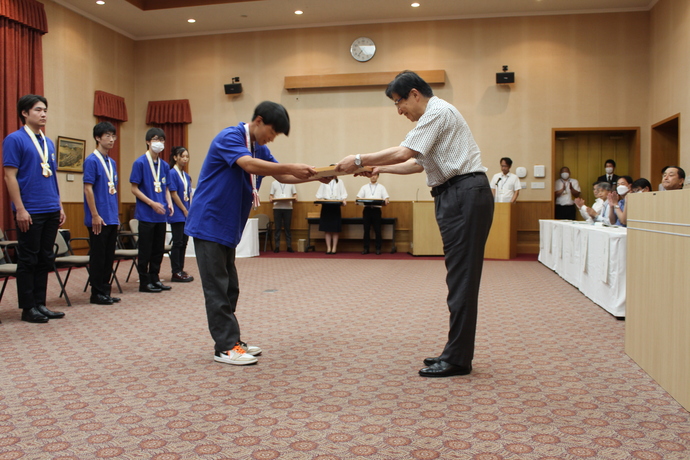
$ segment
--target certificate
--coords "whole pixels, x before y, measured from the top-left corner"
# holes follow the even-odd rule
[[[344,172],[335,170],[335,166],[328,166],[324,167],[315,168],[318,173],[313,178],[319,178],[335,176],[339,176],[348,174]],[[373,168],[371,167],[362,167],[357,169],[357,170],[350,174],[356,174],[364,172],[371,172]]]

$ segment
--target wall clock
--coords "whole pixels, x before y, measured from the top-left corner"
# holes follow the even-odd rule
[[[363,62],[370,61],[368,60],[372,59],[376,51],[376,46],[374,42],[370,38],[364,37],[359,37],[353,41],[350,50],[352,57],[358,61]]]

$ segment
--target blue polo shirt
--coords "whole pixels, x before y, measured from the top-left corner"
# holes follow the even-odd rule
[[[46,140],[49,153],[48,160],[53,174],[47,178],[42,175],[43,170],[41,166],[42,160],[29,134],[22,128],[7,136],[3,142],[3,166],[17,168],[17,179],[23,204],[29,214],[54,212],[61,210],[57,178],[57,169],[55,149],[53,142],[47,137]],[[38,143],[43,149],[43,140]],[[14,203],[12,203],[12,209],[16,211]]]
[[[252,191],[250,175],[235,163],[239,157],[252,155],[246,144],[244,122],[236,126],[227,128],[220,132],[212,142],[202,167],[192,203],[185,226],[185,233],[190,236],[218,243],[234,249],[239,243],[252,206]],[[254,154],[255,158],[277,163],[267,147],[256,145]],[[257,188],[260,187],[262,177],[257,178]]]
[[[158,214],[149,206],[137,198],[134,217],[140,221],[152,223],[166,223],[166,216],[169,212],[167,205],[166,195],[167,179],[170,167],[167,162],[163,161],[160,157],[154,162],[154,169],[158,171],[158,165],[160,162],[160,170],[161,192],[155,193],[154,180],[146,155],[144,154],[134,161],[130,178],[130,183],[137,184],[140,190],[149,198],[163,205],[166,210],[166,214]]]
[[[94,196],[95,203],[98,213],[106,225],[119,225],[119,217],[118,194],[109,194],[108,177],[99,158],[93,152],[85,159],[83,169],[84,169],[83,180],[84,184],[91,184]],[[85,226],[92,227],[92,214],[85,195],[84,200]],[[116,162],[110,157],[105,158],[106,165],[111,164],[114,175],[114,182],[116,189],[118,181]]]
[[[183,204],[188,212],[191,201],[184,201],[184,184],[178,173],[174,168],[170,168],[168,180],[168,186],[170,191],[176,191]],[[185,218],[184,214],[175,201],[173,199],[173,204],[174,212],[172,216],[168,216],[168,223],[174,223],[185,222]],[[183,174],[187,181],[187,196],[191,198],[192,181],[190,176],[186,172],[182,171]]]

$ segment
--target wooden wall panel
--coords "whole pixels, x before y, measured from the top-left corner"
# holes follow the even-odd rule
[[[517,220],[517,254],[538,254],[539,250],[539,219],[552,219],[553,215],[552,202],[546,201],[518,201],[516,202]]]

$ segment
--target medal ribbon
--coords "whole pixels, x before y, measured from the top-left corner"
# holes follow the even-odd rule
[[[47,178],[53,175],[53,173],[48,162],[48,157],[49,157],[46,137],[42,133],[43,145],[43,149],[42,151],[35,134],[31,130],[28,126],[24,125],[24,129],[29,135],[32,140],[35,147],[41,159],[42,175]]]
[[[158,164],[157,171],[155,170],[152,158],[149,151],[147,150],[146,155],[150,168],[154,181],[154,189],[155,193],[160,193],[162,192],[160,180],[160,170],[161,160],[159,156],[158,160]]]
[[[260,200],[258,190],[256,185],[257,181],[256,175],[250,174],[252,189],[252,204],[254,209],[257,209],[260,205]],[[255,158],[254,154],[254,150],[252,147],[248,125],[245,122],[245,127],[246,141],[247,147],[250,151],[252,153],[252,157]]]
[[[102,165],[108,179],[108,188],[110,194],[115,194],[116,192],[114,181],[114,172],[112,164],[109,158],[106,165],[106,161],[101,153],[97,148],[93,152],[99,160]]]
[[[188,183],[185,174],[179,168],[177,164],[173,167],[177,172],[183,184],[184,188],[184,192],[183,197],[184,197],[184,201],[189,201],[188,190]]]

